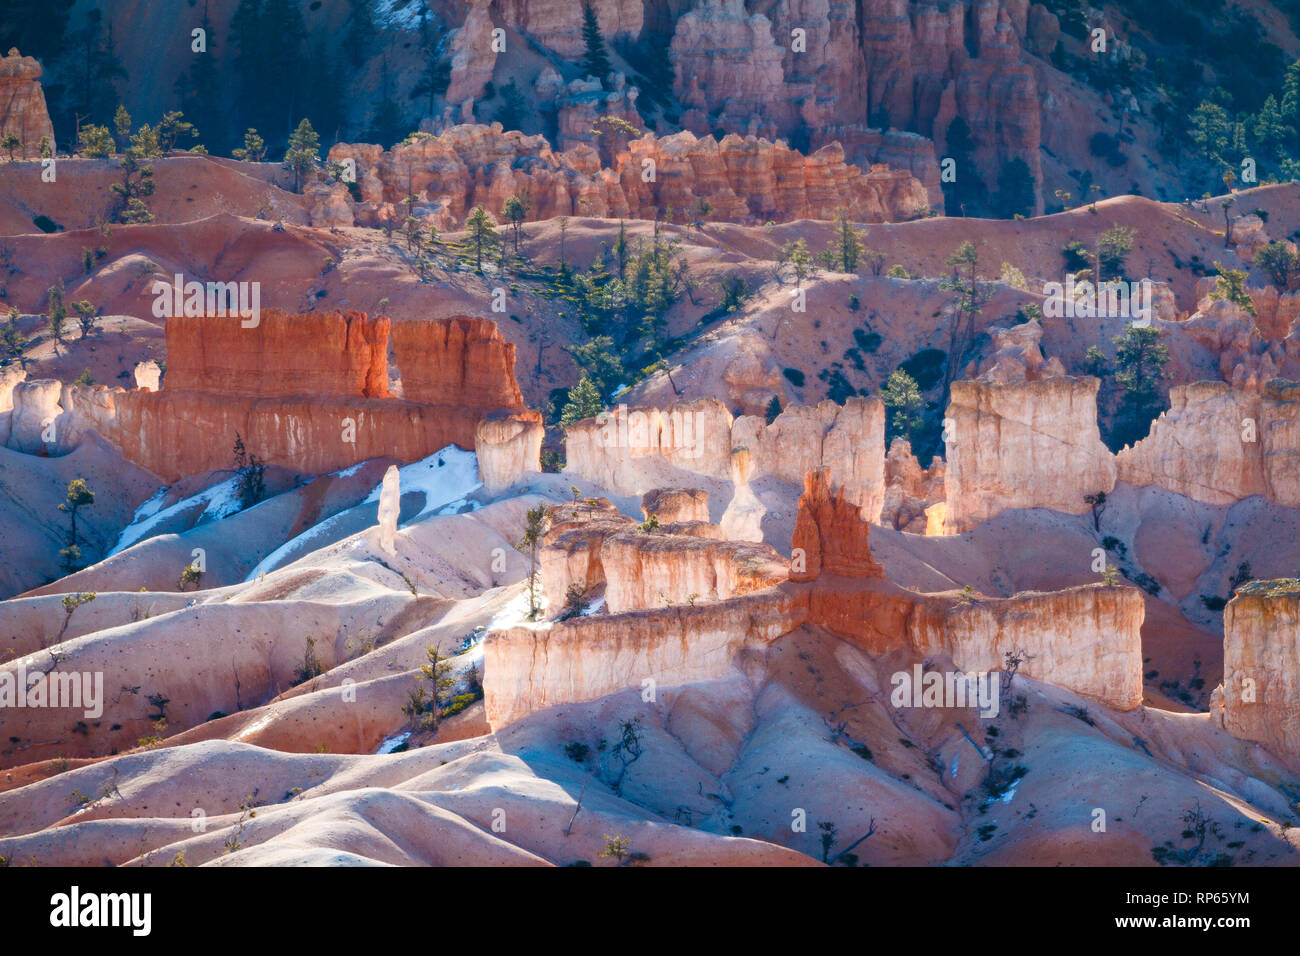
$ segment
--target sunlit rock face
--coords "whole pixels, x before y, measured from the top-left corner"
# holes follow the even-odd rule
[[[1038,381],[1007,385],[980,381],[954,381],[946,417],[951,420],[951,439],[947,443],[945,528],[950,534],[965,531],[1003,511],[1015,508],[1045,508],[1078,515],[1088,511],[1085,495],[1113,490],[1117,470],[1112,456],[1101,440],[1097,422],[1098,379],[1062,376]]]
[[[1300,582],[1296,579],[1254,581],[1240,587],[1224,611],[1224,682],[1216,697],[1221,709],[1218,715],[1226,729],[1235,736],[1263,744],[1278,755],[1295,761],[1300,753]]]

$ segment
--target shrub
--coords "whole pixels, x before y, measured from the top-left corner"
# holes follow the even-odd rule
[[[804,373],[797,369],[788,367],[783,370],[784,376],[794,385],[800,388],[804,387],[806,379]]]
[[[62,230],[63,227],[44,214],[33,217],[33,223],[45,233],[51,233]]]

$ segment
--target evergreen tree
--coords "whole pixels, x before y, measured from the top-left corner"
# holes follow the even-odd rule
[[[1096,256],[1098,267],[1099,279],[1103,281],[1124,278],[1125,259],[1132,248],[1136,230],[1116,225],[1102,233],[1098,241]]]
[[[583,373],[590,376],[598,391],[598,395],[609,395],[622,383],[625,375],[623,364],[617,353],[613,339],[607,335],[599,335],[584,345],[570,347],[568,350]]]
[[[493,217],[479,204],[471,212],[467,220],[466,225],[469,232],[469,241],[474,250],[476,270],[481,272],[483,260],[485,253],[489,255],[496,247],[500,239],[496,231],[496,224]]]
[[[290,138],[284,161],[285,167],[292,170],[295,176],[295,191],[301,192],[304,177],[314,168],[319,159],[319,137],[308,120],[303,118]]]
[[[998,214],[1004,218],[1012,218],[1016,215],[1032,216],[1035,205],[1035,181],[1026,162],[1018,156],[1004,164],[999,172],[998,181]]]
[[[766,409],[765,416],[765,420],[768,425],[772,424],[782,412],[782,407],[778,395],[774,394],[771,399]]]
[[[125,150],[130,142],[132,127],[132,119],[124,105],[119,104],[113,118],[114,139],[116,143],[118,151]]]
[[[596,14],[590,3],[583,3],[583,25],[582,32],[585,48],[583,64],[586,74],[599,80],[603,86],[607,84],[607,76],[613,69],[600,29]]]
[[[916,381],[904,370],[900,368],[891,373],[881,393],[881,399],[889,416],[890,437],[902,437],[912,441],[916,431],[922,422],[921,412],[924,406],[924,401]]]
[[[961,116],[956,116],[949,125],[946,136],[947,157],[955,160],[955,181],[941,184],[944,195],[947,214],[951,216],[976,216],[983,210],[987,196],[987,190],[974,163],[975,143],[968,124]]]
[[[991,295],[991,288],[977,281],[978,251],[971,241],[963,241],[953,255],[945,259],[945,264],[953,269],[952,278],[940,281],[940,289],[956,293],[956,308],[950,329],[948,361],[944,384],[949,387],[961,368],[967,351],[975,340],[974,322],[976,317]]]
[[[560,422],[563,426],[594,417],[600,414],[604,407],[599,390],[588,374],[584,370],[577,384],[569,390],[567,400],[561,412]]]
[[[254,128],[249,127],[246,131],[243,138],[243,147],[233,151],[232,156],[237,160],[252,162],[260,162],[264,159],[266,152],[266,144]]]
[[[1115,439],[1118,447],[1135,442],[1147,434],[1151,422],[1161,411],[1160,387],[1169,358],[1168,347],[1160,341],[1159,331],[1152,327],[1129,326],[1124,334],[1113,339],[1117,347],[1115,381],[1123,391],[1120,414],[1116,427]]]

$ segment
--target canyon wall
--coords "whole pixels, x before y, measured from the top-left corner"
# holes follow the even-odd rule
[[[127,459],[170,482],[191,474],[231,467],[235,435],[241,436],[248,454],[304,474],[323,474],[378,456],[416,461],[452,443],[469,450],[482,442],[484,480],[498,491],[538,468],[541,439],[540,416],[525,409],[513,371],[515,352],[491,321],[473,318],[398,323],[392,344],[407,398],[392,398],[388,388],[389,319],[356,313],[312,313],[297,315],[267,309],[256,328],[243,328],[239,317],[172,318],[167,323],[168,369],[162,391],[69,385],[53,381],[25,381],[13,388],[6,445],[27,453],[60,454],[70,451],[91,427],[118,447]]]
[[[828,470],[809,472],[800,502],[793,546],[806,554],[806,570],[793,569],[791,581],[808,582],[809,621],[875,653],[905,646],[919,656],[947,656],[960,671],[989,671],[1003,668],[1005,653],[1023,651],[1029,655],[1020,670],[1028,676],[1072,690],[1126,711],[1142,701],[1141,629],[1145,608],[1141,592],[1129,586],[1088,585],[1049,593],[1024,592],[1005,599],[951,593],[920,596],[890,583],[869,550],[869,525],[833,485]]]
[[[704,476],[728,478],[732,448],[748,448],[751,468],[750,480],[771,476],[798,486],[810,469],[827,465],[840,477],[847,494],[871,521],[879,521],[884,500],[884,409],[880,399],[852,398],[843,407],[827,400],[816,406],[789,406],[769,425],[760,415],[734,418],[722,403],[711,398],[667,407],[628,410],[625,405],[566,429],[566,470],[620,494],[643,494],[662,481],[652,464],[657,460]]]
[[[854,129],[907,129],[934,140],[936,155],[944,155],[949,124],[959,116],[967,122],[976,145],[975,160],[994,190],[998,171],[1012,158],[1025,161],[1039,192],[1043,181],[1039,149],[1042,138],[1038,84],[1033,60],[1021,51],[1026,42],[1045,57],[1055,44],[1055,17],[1037,5],[1032,32],[1029,0],[984,0],[975,4],[917,5],[903,0],[788,0],[766,5],[763,13],[750,13],[742,0],[704,0],[677,21],[669,52],[676,71],[675,93],[686,108],[681,124],[701,135],[719,127],[744,129],[772,138],[825,129],[850,146]],[[796,53],[792,30],[805,30],[806,49]]]
[[[6,56],[0,59],[0,140],[12,135],[19,139],[21,145],[15,152],[15,156],[24,159],[36,159],[40,157],[40,145],[42,138],[48,138],[52,156],[55,144],[54,133],[40,81],[43,70],[36,58],[21,56],[16,48],[11,48]]]
[[[1300,754],[1300,582],[1294,579],[1249,582],[1239,588],[1224,610],[1224,681],[1221,689],[1222,725],[1235,736],[1260,743],[1281,756]]]
[[[843,208],[857,221],[874,222],[913,218],[932,202],[924,185],[910,173],[877,164],[865,170],[846,162],[843,148],[833,142],[806,156],[782,143],[730,134],[720,142],[685,131],[660,138],[650,133],[628,142],[606,166],[594,145],[580,144],[565,152],[555,152],[544,137],[505,130],[497,125],[459,125],[386,150],[369,144],[336,144],[329,152],[331,162],[353,159],[362,201],[353,205],[353,217],[359,226],[406,220],[401,201],[413,194],[412,212],[443,229],[458,229],[473,206],[481,205],[502,222],[507,198],[527,193],[530,221],[565,215],[653,219],[672,209],[678,222],[690,216],[702,198],[711,204],[710,220],[750,223],[803,218],[831,219]],[[653,169],[650,182],[642,174]]]
[[[959,670],[980,672],[1003,669],[1005,654],[1016,652],[1025,659],[1019,672],[1037,680],[1067,688],[1123,711],[1139,706],[1143,700],[1141,627],[1146,609],[1141,592],[1134,587],[1093,584],[1048,593],[1024,592],[1009,598],[926,598],[908,624],[907,641],[919,655],[947,655]]]
[[[1258,391],[1237,390],[1222,382],[1202,382],[1170,388],[1170,408],[1153,423],[1148,437],[1120,451],[1116,458],[1119,479],[1133,485],[1155,485],[1215,506],[1228,504],[1258,494],[1280,505],[1300,508],[1300,385],[1275,380]]]
[[[869,521],[879,522],[884,501],[885,415],[883,403],[877,398],[852,397],[842,406],[826,400],[815,406],[789,406],[769,425],[761,416],[743,416],[735,420],[732,430],[732,445],[748,447],[755,467],[751,479],[770,475],[797,486],[802,484],[807,473],[816,467],[829,467],[855,504],[861,508]]]
[[[945,531],[959,534],[1010,508],[1046,508],[1070,514],[1084,514],[1088,509],[1084,495],[1112,490],[1116,480],[1116,464],[1101,440],[1097,424],[1096,398],[1099,385],[1098,379],[1062,376],[1033,382],[1006,385],[982,381],[954,381],[946,417],[951,420],[951,439],[947,443]]]
[[[359,312],[325,312],[296,315],[276,309],[261,310],[256,326],[245,328],[241,319],[231,316],[179,315],[166,320],[167,369],[166,388],[173,391],[205,391],[234,396],[340,396],[388,398],[387,352],[390,324],[388,317],[371,317]]]
[[[574,618],[543,629],[519,627],[489,633],[484,643],[484,689],[487,721],[494,732],[542,708],[593,700],[624,690],[643,690],[642,680],[653,680],[659,691],[683,684],[720,678],[731,672],[737,655],[748,649],[759,649],[798,626],[803,616],[797,599],[777,588],[707,605],[679,605],[618,615]]]
[[[1141,593],[1128,586],[1089,585],[1051,593],[1024,593],[1000,599],[957,593],[922,595],[893,585],[870,553],[868,520],[825,467],[806,474],[794,534],[789,579],[776,553],[764,547],[716,541],[714,526],[704,525],[694,534],[642,532],[604,501],[579,501],[551,509],[553,523],[541,556],[544,587],[553,611],[559,591],[575,581],[603,583],[608,613],[488,633],[484,646],[484,681],[487,715],[494,731],[543,708],[596,699],[653,681],[659,689],[725,676],[749,652],[759,657],[772,641],[806,623],[877,654],[904,648],[919,657],[945,656],[964,672],[1001,670],[1008,652],[1025,657],[1020,672],[1125,711],[1142,701],[1141,627],[1145,606]]]

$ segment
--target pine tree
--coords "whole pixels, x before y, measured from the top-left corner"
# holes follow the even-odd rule
[[[765,420],[768,425],[772,424],[782,412],[782,407],[778,396],[774,394],[771,399],[766,409],[765,416]]]
[[[530,560],[530,571],[528,577],[528,589],[530,609],[529,619],[536,619],[540,609],[537,602],[538,553],[547,525],[545,506],[539,505],[526,511],[526,522],[523,534],[516,546],[518,550],[528,552]]]
[[[865,250],[863,233],[855,230],[846,210],[841,208],[836,216],[837,237],[834,248],[835,256],[845,273],[856,273],[859,261]]]
[[[583,25],[582,32],[585,48],[583,64],[586,74],[599,80],[604,87],[607,83],[608,74],[612,72],[612,67],[595,12],[590,3],[583,3]]]
[[[1151,327],[1129,326],[1124,334],[1112,340],[1117,347],[1115,381],[1123,390],[1121,413],[1116,429],[1116,441],[1119,446],[1132,443],[1145,435],[1151,422],[1161,410],[1160,387],[1169,358],[1168,347],[1160,341],[1159,331]]]
[[[489,254],[495,249],[500,240],[495,228],[496,224],[493,217],[479,204],[471,212],[466,223],[475,255],[476,270],[481,272],[484,255]]]
[[[124,105],[119,104],[113,118],[114,138],[119,151],[125,150],[129,144],[132,128],[132,119]]]
[[[890,414],[889,424],[891,437],[902,437],[911,441],[922,420],[920,415],[925,403],[916,382],[906,371],[900,368],[891,373],[881,393],[881,398],[886,409]]]
[[[569,390],[567,400],[562,410],[560,421],[562,425],[568,425],[597,416],[604,408],[600,393],[588,373],[584,371],[577,384]]]
[[[311,171],[319,160],[319,137],[308,120],[304,117],[290,138],[284,161],[285,167],[292,170],[295,176],[295,191],[301,192],[304,176]]]

